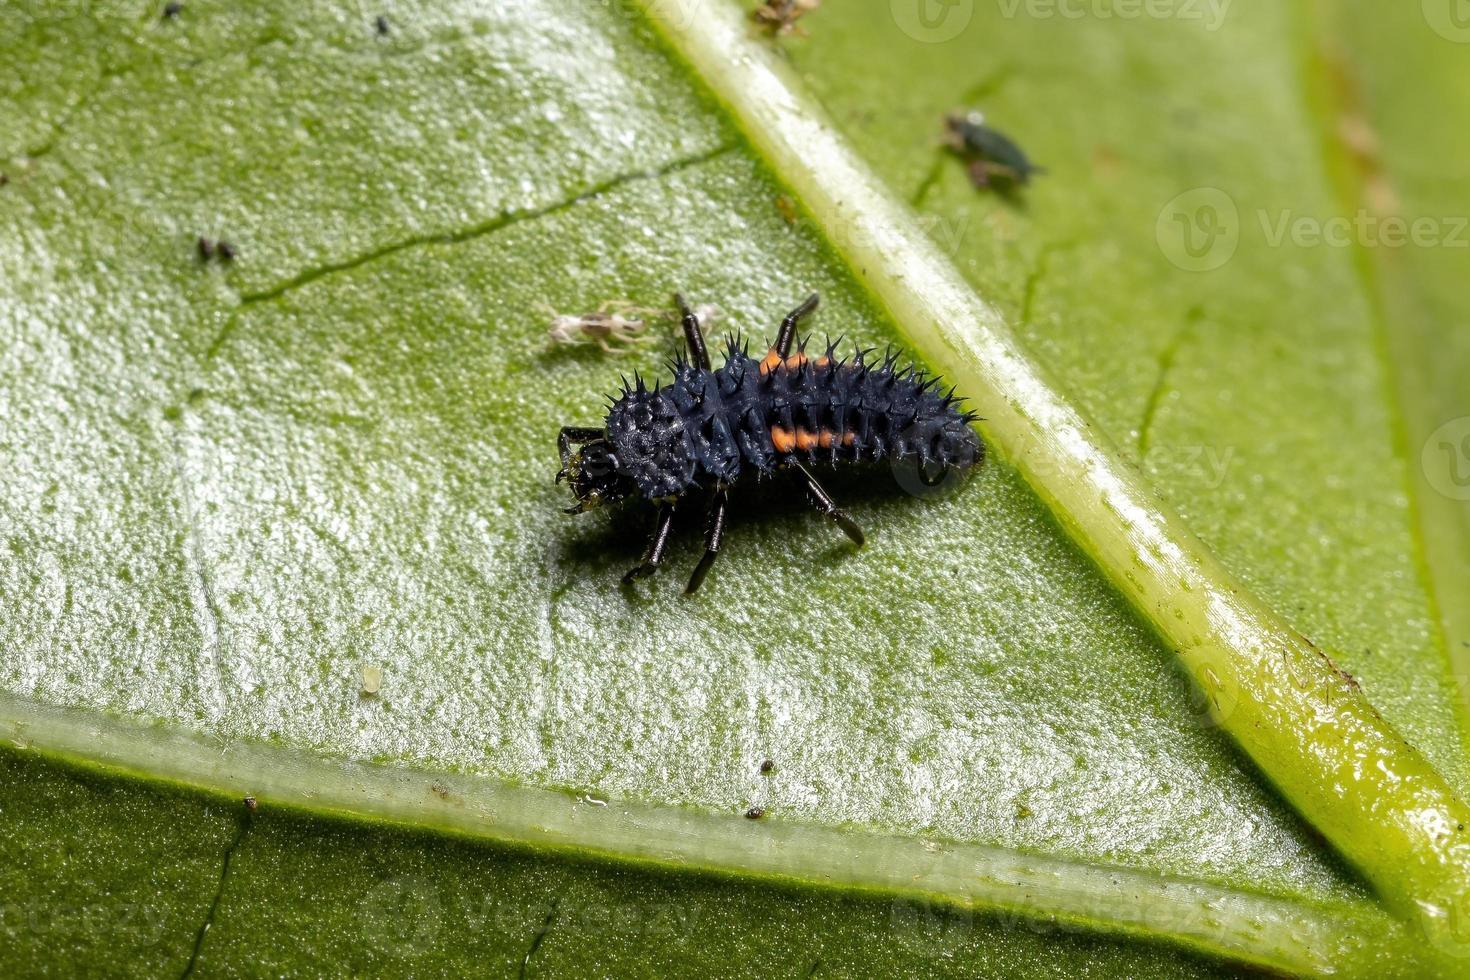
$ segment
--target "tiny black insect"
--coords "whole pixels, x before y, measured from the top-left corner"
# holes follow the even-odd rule
[[[1020,146],[1003,133],[987,125],[981,112],[972,111],[963,113],[954,113],[945,117],[946,143],[952,151],[966,160],[971,181],[979,189],[998,183],[1003,187],[1009,185],[1026,185],[1034,174],[1045,174],[1045,168],[1033,164]]]
[[[653,573],[666,557],[676,505],[694,490],[711,492],[704,555],[689,580],[686,593],[697,591],[716,557],[723,537],[728,488],[746,473],[768,474],[780,467],[798,471],[816,507],[861,547],[864,533],[836,504],[807,467],[817,462],[914,461],[926,475],[931,468],[965,470],[982,461],[985,446],[970,424],[977,416],[961,410],[953,390],[941,394],[937,379],[913,367],[898,370],[896,353],[870,362],[871,350],[861,350],[850,360],[837,359],[833,343],[820,358],[807,358],[804,342],[791,352],[798,322],[818,307],[815,293],[784,318],[775,342],[759,362],[732,337],[723,367],[713,371],[697,317],[678,296],[687,351],[672,363],[673,377],[669,385],[649,388],[639,376],[613,400],[602,428],[565,426],[557,439],[562,465],[556,481],[566,480],[578,502],[566,512],[577,513],[636,495],[659,506],[656,526],[643,562],[623,576],[625,584]]]
[[[183,9],[183,4],[179,2],[168,2],[163,8],[162,15],[164,19],[170,19],[177,18],[181,13]]]
[[[196,249],[201,261],[207,262],[216,257],[222,261],[232,261],[236,256],[236,251],[233,245],[226,240],[213,241],[200,235],[196,242]]]
[[[375,22],[375,27],[378,35],[385,36],[390,33],[390,25],[386,15],[377,15]]]
[[[753,806],[746,811],[744,815],[747,819],[758,820],[764,816],[764,808],[757,806]]]
[[[773,760],[769,759],[765,759],[759,767],[761,774],[769,774],[773,772],[775,768],[775,764]]]

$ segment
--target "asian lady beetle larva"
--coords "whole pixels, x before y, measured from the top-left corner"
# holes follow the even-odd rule
[[[656,527],[643,562],[623,576],[626,584],[655,572],[666,555],[676,506],[694,490],[711,492],[704,553],[685,591],[695,593],[716,558],[722,541],[729,487],[747,473],[768,474],[781,467],[798,471],[816,507],[861,547],[864,533],[836,504],[807,467],[813,463],[912,460],[927,468],[967,470],[983,460],[984,445],[970,425],[977,417],[960,409],[953,390],[940,394],[937,379],[911,367],[897,371],[894,353],[870,364],[871,350],[859,351],[852,360],[837,360],[833,343],[820,358],[808,358],[802,344],[791,353],[798,322],[818,307],[816,293],[787,315],[769,352],[757,362],[732,338],[723,367],[713,371],[696,314],[677,296],[688,355],[674,360],[672,382],[649,389],[640,376],[613,401],[602,427],[563,427],[558,442],[562,466],[556,482],[567,481],[577,500],[570,514],[637,495],[659,506]]]

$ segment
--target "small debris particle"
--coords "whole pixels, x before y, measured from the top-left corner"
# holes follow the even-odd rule
[[[221,239],[216,246],[217,253],[220,259],[224,261],[231,261],[235,258],[237,253],[235,247],[229,242]]]
[[[1111,146],[1104,144],[1099,144],[1094,147],[1092,155],[1092,163],[1095,171],[1104,175],[1112,175],[1119,169],[1120,159],[1116,151]]]
[[[366,666],[361,669],[361,679],[360,692],[363,697],[372,697],[377,695],[381,689],[383,673],[381,667],[373,666]]]
[[[701,333],[707,334],[711,326],[723,318],[724,314],[722,308],[714,304],[702,304],[695,306],[692,310],[699,322]],[[681,319],[676,309],[671,318],[677,325]]]
[[[7,174],[0,173],[0,186],[5,186],[11,181]]]
[[[600,807],[605,807],[608,805],[607,801],[594,797],[589,794],[583,794],[578,797],[578,802],[589,805]]]
[[[1018,804],[1016,808],[1016,819],[1021,820],[1030,818],[1033,814],[1033,810],[1028,806],[1024,804]]]
[[[818,8],[822,0],[769,0],[758,5],[751,13],[751,18],[774,38],[794,33],[804,37],[806,33],[797,23],[804,15]]]
[[[778,195],[775,201],[775,206],[788,225],[795,226],[797,222],[797,214],[794,200],[789,195]]]
[[[258,800],[253,796],[247,796],[242,800],[248,812],[253,813],[257,811],[258,807]]]
[[[378,35],[385,36],[390,33],[390,25],[386,15],[378,15],[375,21],[375,25]]]
[[[163,19],[172,19],[176,18],[182,13],[183,7],[183,3],[179,2],[168,2],[163,8],[162,15]]]
[[[761,774],[771,774],[775,769],[775,765],[774,761],[770,759],[765,759],[760,765],[760,770]]]
[[[746,819],[755,820],[762,818],[765,812],[763,808],[758,806],[755,806],[748,809],[745,813]]]
[[[431,791],[442,799],[447,801],[450,797],[450,790],[444,783],[436,782],[431,785]]]
[[[205,237],[201,236],[197,239],[196,246],[201,261],[208,261],[213,257],[215,249],[214,243]]]

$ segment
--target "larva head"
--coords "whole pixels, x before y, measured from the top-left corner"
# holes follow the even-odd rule
[[[634,482],[620,472],[618,459],[610,442],[605,439],[597,439],[582,446],[580,450],[569,457],[564,468],[557,474],[557,481],[566,480],[577,501],[576,505],[568,509],[567,513],[578,513],[625,498],[637,490]]]
[[[694,483],[697,463],[687,440],[686,408],[682,408],[670,389],[648,391],[639,378],[634,389],[626,392],[610,409],[607,419],[607,434],[621,471],[630,477],[643,497],[651,501],[682,494]]]

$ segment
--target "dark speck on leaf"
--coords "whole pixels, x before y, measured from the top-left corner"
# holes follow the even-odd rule
[[[180,2],[169,2],[164,6],[162,15],[164,19],[173,19],[178,17],[181,13],[184,5]]]
[[[764,814],[764,809],[757,806],[756,807],[752,807],[745,812],[745,816],[747,819],[756,820],[761,818]]]
[[[201,236],[197,239],[196,246],[199,256],[202,261],[208,261],[214,255],[214,244],[207,238]]]
[[[377,15],[375,22],[376,32],[381,36],[389,34],[390,28],[388,19],[383,15]]]
[[[763,774],[769,774],[773,772],[775,768],[775,764],[773,760],[767,759],[760,764],[760,772]]]
[[[9,182],[9,178],[7,174],[0,173],[0,186],[6,186]]]
[[[258,803],[256,798],[252,796],[246,796],[243,801],[243,802],[248,812],[254,813],[258,807]]]
[[[217,252],[220,259],[226,261],[232,261],[236,256],[236,250],[232,244],[226,241],[222,240],[217,243]]]

